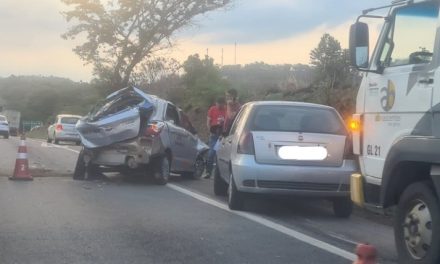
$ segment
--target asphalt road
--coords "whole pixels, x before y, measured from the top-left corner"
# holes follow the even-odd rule
[[[73,181],[70,176],[80,147],[64,145],[59,146],[33,140],[27,140],[31,172],[35,176],[33,182],[13,182],[6,178],[12,173],[19,140],[15,138],[0,140],[0,209],[0,263],[306,263],[351,263],[355,256],[351,253],[358,242],[367,242],[377,246],[380,256],[380,263],[394,263],[396,259],[392,230],[388,219],[358,210],[350,219],[339,219],[333,216],[330,204],[324,201],[314,201],[302,199],[271,199],[255,198],[248,201],[246,205],[248,212],[232,212],[227,209],[225,198],[213,196],[211,180],[184,180],[176,175],[167,186],[156,186],[147,180],[111,174],[107,179],[97,181]]]

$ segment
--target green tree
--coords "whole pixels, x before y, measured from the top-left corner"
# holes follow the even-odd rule
[[[201,107],[205,108],[212,104],[216,97],[224,94],[229,85],[227,81],[221,77],[219,67],[214,64],[214,60],[206,55],[203,60],[196,54],[188,57],[188,58],[183,64],[184,73],[183,78],[183,82],[185,89],[185,101],[195,107]]]
[[[106,80],[114,90],[128,85],[130,77],[136,66],[157,51],[171,47],[170,37],[177,30],[189,24],[195,16],[226,6],[230,0],[108,0],[60,0],[67,5],[74,8],[62,13],[68,22],[74,22],[73,26],[62,36],[66,39],[74,39],[85,34],[86,40],[83,44],[74,48],[74,52],[86,63],[92,63],[94,67],[94,74],[102,80]]]
[[[351,111],[349,109],[353,107],[357,75],[356,73],[351,71],[349,61],[349,55],[348,50],[342,49],[339,41],[329,34],[325,33],[322,37],[317,47],[310,52],[310,63],[315,67],[315,80],[313,85],[315,89],[317,97],[319,103],[323,103],[335,107],[341,112]]]

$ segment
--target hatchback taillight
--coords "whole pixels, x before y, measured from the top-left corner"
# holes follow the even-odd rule
[[[147,136],[156,136],[160,134],[162,130],[165,125],[163,122],[152,122],[154,123],[149,123],[146,128],[144,135]]]
[[[244,132],[240,137],[238,144],[237,152],[240,154],[242,154],[255,155],[255,151],[254,144],[253,136],[251,132]]]
[[[57,132],[58,131],[62,131],[63,129],[63,128],[62,124],[57,124],[56,127]]]

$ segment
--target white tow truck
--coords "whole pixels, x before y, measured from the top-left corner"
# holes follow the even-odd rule
[[[350,55],[352,64],[362,72],[363,77],[357,97],[356,111],[350,124],[353,131],[353,151],[359,158],[361,173],[352,175],[351,180],[351,190],[352,200],[358,205],[384,213],[391,212],[394,217],[395,240],[398,253],[399,263],[440,263],[440,68],[440,34],[439,1],[395,1],[387,6],[365,10],[350,30]],[[368,23],[372,19],[382,19],[383,26],[374,50],[370,54]]]

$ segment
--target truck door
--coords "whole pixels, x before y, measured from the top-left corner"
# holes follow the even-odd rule
[[[380,181],[383,172],[384,162],[392,144],[400,138],[416,133],[420,136],[428,136],[432,134],[429,128],[422,129],[418,132],[414,129],[419,121],[431,110],[433,97],[434,76],[438,67],[434,63],[437,50],[435,46],[438,23],[438,2],[426,2],[416,5],[402,7],[394,10],[392,17],[385,25],[384,31],[377,47],[376,58],[373,59],[373,67],[377,67],[379,73],[368,73],[364,80],[365,94],[363,153],[363,160],[367,178],[375,178]]]

